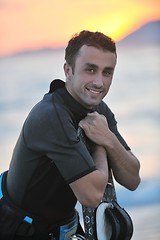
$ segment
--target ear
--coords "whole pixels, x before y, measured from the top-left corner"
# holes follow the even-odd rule
[[[70,66],[66,61],[64,64],[64,68],[63,66],[64,70],[64,71],[66,78],[66,80],[70,80],[71,78],[72,70]]]

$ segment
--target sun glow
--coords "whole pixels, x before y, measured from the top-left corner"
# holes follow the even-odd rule
[[[13,52],[44,47],[51,47],[64,46],[70,37],[75,33],[85,29],[93,31],[100,31],[110,36],[115,40],[119,40],[133,31],[145,23],[154,20],[160,19],[160,1],[154,0],[143,1],[133,0],[116,0],[110,1],[102,0],[72,1],[68,2],[67,0],[56,1],[52,0],[43,1],[36,0],[28,1],[14,0],[14,2],[9,0],[1,0],[0,9],[0,32],[1,36],[0,55],[9,54]]]

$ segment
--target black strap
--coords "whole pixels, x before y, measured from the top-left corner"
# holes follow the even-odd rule
[[[96,227],[95,220],[96,222],[95,215],[95,209],[93,208],[86,207],[82,205],[82,209],[83,215],[84,224],[86,240],[97,240],[96,234],[96,230],[95,225]],[[107,185],[105,191],[104,195],[103,200],[107,202],[111,202],[114,200],[116,200],[116,194],[113,179],[111,169],[109,169],[109,180]],[[84,133],[82,129],[80,128],[78,128],[78,135],[83,142],[88,147],[86,142]]]

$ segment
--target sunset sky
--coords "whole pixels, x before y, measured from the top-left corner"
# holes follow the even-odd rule
[[[66,45],[69,38],[75,33],[85,29],[93,31],[101,31],[117,40],[119,40],[147,22],[160,19],[160,0],[58,0],[0,0],[0,54],[1,56],[24,50],[32,49],[36,49],[44,47],[57,47]]]

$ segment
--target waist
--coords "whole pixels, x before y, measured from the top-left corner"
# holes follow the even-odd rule
[[[12,226],[12,221],[17,223],[17,227],[15,231],[16,236],[25,236],[29,237],[36,236],[40,237],[44,236],[43,240],[44,239],[51,239],[52,236],[56,239],[60,240],[69,239],[67,236],[71,236],[76,233],[77,227],[78,229],[79,217],[77,212],[75,209],[73,212],[69,217],[62,222],[56,223],[51,224],[49,228],[48,225],[44,219],[40,219],[39,217],[33,215],[14,205],[14,204],[9,197],[6,189],[5,184],[7,173],[6,171],[5,173],[1,174],[0,177],[0,201],[2,206],[4,206],[2,214],[4,214],[9,217],[8,218]],[[8,231],[10,230],[9,228]]]
[[[79,222],[79,217],[77,212],[75,210],[75,212],[74,216],[70,219],[66,220],[66,223],[64,224],[62,223],[54,224],[49,227],[46,226],[44,222],[38,221],[33,218],[33,222],[29,225],[27,222],[23,221],[19,227],[16,232],[16,236],[24,237],[29,236],[27,237],[37,236],[40,240],[43,235],[43,238],[41,239],[51,240],[49,239],[60,240],[69,240],[72,235],[76,234]]]

